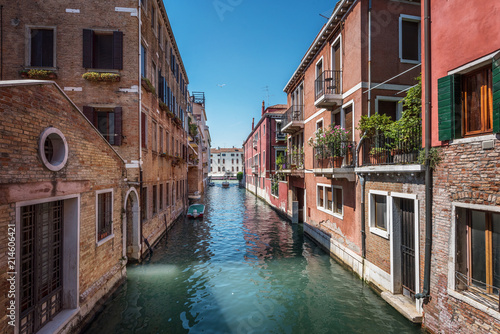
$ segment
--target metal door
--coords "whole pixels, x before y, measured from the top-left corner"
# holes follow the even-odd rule
[[[415,215],[414,200],[410,199],[400,199],[401,217],[401,263],[402,283],[403,287],[410,295],[413,298],[415,294]]]

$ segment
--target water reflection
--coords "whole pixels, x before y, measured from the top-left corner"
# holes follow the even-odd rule
[[[294,226],[283,220],[263,202],[235,186],[225,189],[217,186],[209,189],[205,199],[207,205],[205,220],[186,220],[177,224],[159,245],[149,263],[129,267],[127,282],[105,306],[104,310],[86,333],[339,333],[415,333],[419,331],[350,273],[346,271],[308,239],[303,237],[301,226]]]

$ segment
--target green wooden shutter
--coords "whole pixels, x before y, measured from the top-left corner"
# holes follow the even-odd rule
[[[492,83],[493,105],[493,133],[500,133],[500,58],[496,57],[493,59],[492,72]]]
[[[439,136],[439,140],[442,141],[450,140],[461,136],[461,119],[460,96],[460,76],[456,75],[451,75],[438,79],[438,116]]]

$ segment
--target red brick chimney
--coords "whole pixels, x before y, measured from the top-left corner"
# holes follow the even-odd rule
[[[252,120],[252,131],[254,131],[254,117]]]
[[[262,104],[262,114],[261,115],[263,116],[265,112],[265,101],[263,101]]]

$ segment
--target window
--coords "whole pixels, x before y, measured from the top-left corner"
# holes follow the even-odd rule
[[[218,167],[218,171],[220,172],[221,171],[221,167]]]
[[[160,184],[159,189],[159,210],[162,211],[163,209],[163,204],[164,200],[163,202],[164,194],[164,185],[162,184]]]
[[[141,44],[141,76],[145,78],[146,78],[147,70],[147,63],[146,58],[147,60],[146,51],[145,47]]]
[[[39,67],[55,67],[55,28],[33,28],[29,30],[29,47],[30,53],[27,64],[28,66]]]
[[[232,172],[236,171],[235,170],[233,166],[232,168]]]
[[[169,183],[166,183],[166,207],[169,207],[170,205],[170,198]]]
[[[157,89],[157,68],[155,63],[153,61],[152,66],[151,83],[155,89],[156,91]]]
[[[164,153],[164,132],[163,127],[160,126],[159,129],[159,136],[160,134],[159,143],[159,147],[160,153]]]
[[[153,30],[153,31],[156,35],[156,29],[155,31],[156,23],[156,12],[154,4],[152,4],[151,9],[151,26]]]
[[[492,75],[491,68],[487,67],[463,76],[462,81],[462,91],[463,95],[462,114],[464,133],[465,136],[488,132],[492,131],[493,102],[492,95]]]
[[[317,185],[317,207],[322,211],[338,216],[343,216],[343,196],[341,187],[325,185]]]
[[[236,167],[236,171],[238,172],[239,171],[239,167]]]
[[[147,198],[148,200],[148,195],[147,193],[148,189],[147,187],[143,187],[142,189],[141,210],[141,218],[142,222],[145,222],[147,220],[148,216],[148,205]]]
[[[83,106],[83,113],[87,118],[97,129],[106,140],[112,145],[120,146],[122,143],[122,107],[108,108],[96,108],[87,106]]]
[[[225,164],[225,159],[223,159],[223,164]]]
[[[456,232],[457,236],[456,265],[456,283],[458,290],[466,290],[487,303],[492,302],[490,297],[489,300],[484,294],[496,295],[494,304],[495,310],[498,306],[498,296],[500,289],[500,213],[462,208],[456,208],[457,217]]]
[[[373,233],[388,239],[388,212],[387,197],[387,193],[371,191],[370,194],[369,206],[370,224],[370,231]]]
[[[232,159],[232,164],[234,164],[234,159]]]
[[[143,112],[141,115],[141,138],[142,148],[143,148],[147,149],[148,145],[148,136],[147,117],[145,113]]]
[[[318,121],[316,123],[316,130],[323,129],[323,119],[322,119]]]
[[[400,61],[404,62],[415,63],[420,63],[420,17],[414,16],[405,15],[401,15],[399,19],[399,45]]]
[[[157,204],[158,196],[158,189],[157,185],[153,185],[153,194],[152,199],[153,215],[157,214],[158,210],[158,202]]]
[[[395,97],[376,96],[376,103],[375,107],[376,109],[376,113],[384,114],[391,117],[393,121],[401,119],[403,108],[403,104],[398,102],[402,99]]]
[[[68,157],[68,145],[65,137],[59,129],[53,127],[49,127],[42,132],[40,136],[38,149],[39,151],[39,156],[46,168],[47,168],[51,171],[58,171],[62,169],[66,164]]]
[[[154,121],[152,121],[152,150],[155,152],[157,152],[158,147],[157,138],[157,123]]]
[[[85,29],[83,31],[83,68],[104,69],[116,69],[120,70],[123,69],[123,33],[119,31],[109,32],[108,31],[102,32]]]
[[[481,68],[466,72],[455,73],[439,79],[438,80],[439,91],[438,89],[439,140],[444,141],[463,137],[474,136],[490,133],[496,133],[500,132],[500,114],[494,107],[500,105],[500,87],[496,87],[492,83],[500,79],[500,61],[495,59],[490,63],[491,59],[487,59],[484,63],[488,65]]]
[[[109,237],[113,234],[112,231],[112,225],[113,217],[112,219],[113,199],[112,192],[110,191],[103,192],[97,193],[97,240],[98,242]]]

